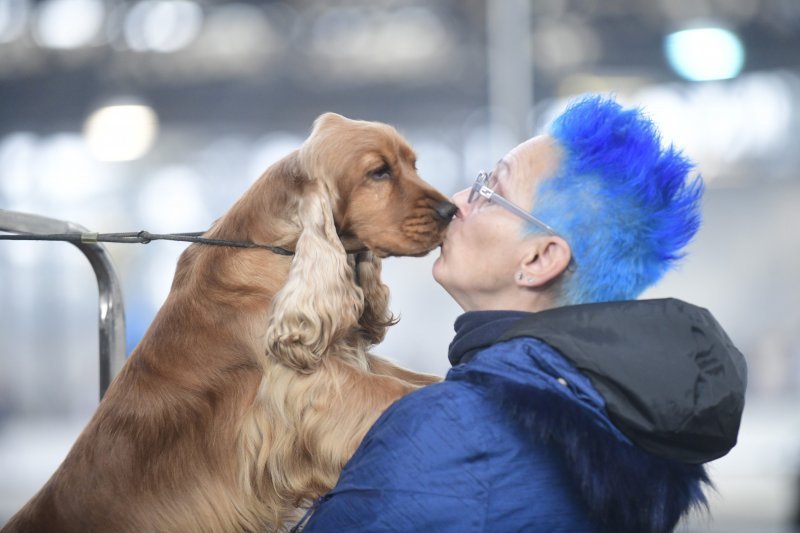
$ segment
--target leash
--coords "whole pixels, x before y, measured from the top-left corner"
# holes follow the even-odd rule
[[[321,496],[313,502],[313,503],[306,511],[302,517],[289,531],[289,533],[298,533],[302,531],[305,527],[313,514],[326,497],[327,496]]]
[[[260,244],[244,241],[236,241],[220,239],[213,239],[202,237],[203,232],[187,233],[153,234],[143,230],[138,232],[122,233],[73,233],[51,234],[0,234],[0,240],[58,241],[80,244],[89,244],[101,242],[116,243],[132,243],[147,244],[155,240],[163,240],[187,242],[219,246],[266,249],[278,255],[290,256],[295,255],[293,251],[277,246]]]

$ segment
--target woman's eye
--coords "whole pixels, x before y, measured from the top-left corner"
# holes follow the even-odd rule
[[[370,172],[369,174],[372,179],[379,180],[384,180],[389,179],[392,177],[390,168],[387,163],[379,168]]]

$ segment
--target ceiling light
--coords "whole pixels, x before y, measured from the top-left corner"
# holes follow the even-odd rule
[[[197,3],[187,0],[146,0],[136,4],[129,12],[125,19],[124,28],[125,37],[130,48],[139,51],[152,51],[166,53],[178,51],[193,42],[200,32],[203,22],[203,13],[201,8]]]
[[[47,0],[39,6],[34,28],[34,36],[37,42],[44,47],[60,49],[73,49],[88,45],[100,34],[105,14],[103,3],[99,0]]]
[[[736,34],[726,29],[715,27],[704,27],[678,31],[668,35],[665,39],[665,53],[670,66],[683,78],[693,81],[704,81],[728,79],[736,77],[742,70],[745,54],[743,44]]]
[[[127,161],[140,158],[149,151],[155,139],[158,129],[158,119],[154,110],[148,106],[137,104],[124,104],[120,105],[111,105],[97,109],[87,119],[84,128],[84,136],[93,155],[98,159],[104,161]]]
[[[22,35],[25,29],[28,16],[29,7],[27,0],[0,0],[0,43],[5,43],[13,41]]]

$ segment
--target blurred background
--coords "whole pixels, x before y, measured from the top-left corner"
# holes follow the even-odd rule
[[[624,104],[644,107],[660,126],[666,142],[674,142],[695,160],[708,185],[704,208],[705,222],[684,263],[645,297],[675,296],[711,309],[749,360],[751,384],[738,447],[710,467],[717,489],[710,494],[710,514],[696,514],[680,526],[679,531],[800,531],[800,283],[800,2],[794,0],[307,0],[261,2],[193,0],[0,0],[0,208],[72,221],[99,232],[148,230],[154,232],[202,231],[210,226],[267,166],[301,144],[315,117],[326,111],[394,124],[417,149],[420,175],[448,195],[463,188],[514,145],[542,129],[572,96],[591,91],[614,93]],[[53,473],[96,406],[98,398],[98,288],[89,262],[69,243],[0,242],[0,525]],[[429,275],[437,251],[424,258],[395,258],[384,261],[384,279],[392,291],[392,309],[402,319],[375,351],[413,369],[444,375],[448,368],[446,354],[458,308]],[[128,352],[135,346],[167,294],[182,243],[155,242],[148,245],[107,245],[123,287]]]

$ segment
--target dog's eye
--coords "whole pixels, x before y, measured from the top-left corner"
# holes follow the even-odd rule
[[[372,179],[379,180],[386,180],[392,177],[390,168],[388,164],[384,164],[384,165],[370,172],[369,175]]]

